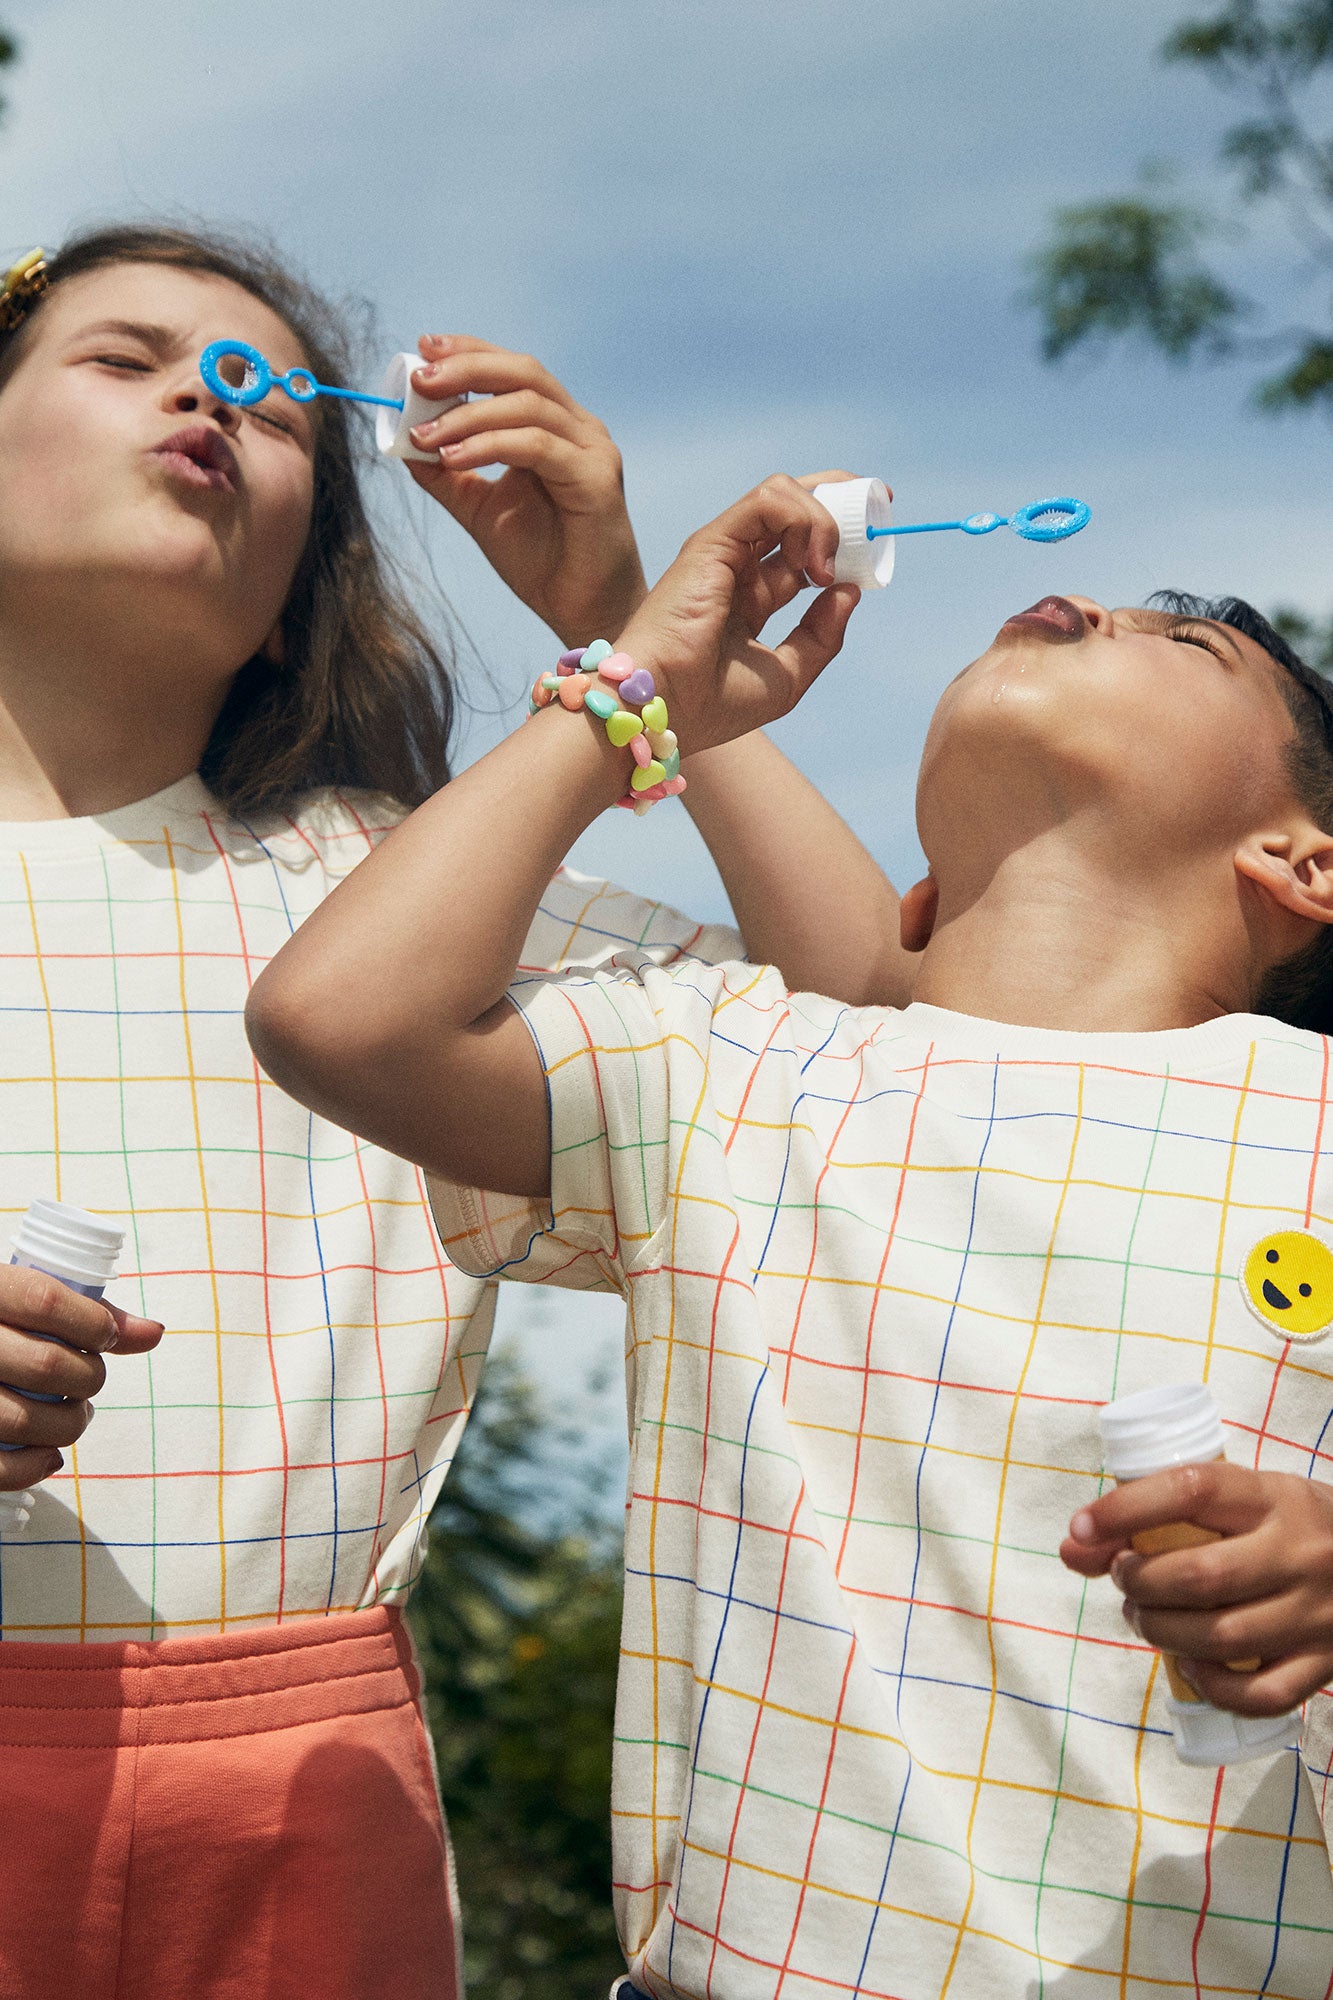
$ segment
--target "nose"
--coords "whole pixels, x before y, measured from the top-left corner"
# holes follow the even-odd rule
[[[241,412],[237,407],[225,401],[208,388],[198,371],[196,363],[182,369],[178,378],[169,383],[164,392],[163,407],[172,413],[187,416],[201,415],[215,421],[225,434],[235,434],[239,428]]]
[[[1103,636],[1113,637],[1115,633],[1114,619],[1112,611],[1091,598],[1069,592],[1067,597],[1082,613],[1090,629]]]

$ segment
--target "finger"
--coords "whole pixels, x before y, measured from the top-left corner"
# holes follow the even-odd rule
[[[495,464],[532,472],[549,485],[575,485],[585,468],[586,454],[578,447],[544,429],[531,428],[482,432],[446,449],[442,461],[448,471],[465,470]]]
[[[1071,1538],[1078,1542],[1125,1541],[1144,1530],[1177,1522],[1190,1522],[1226,1535],[1253,1529],[1271,1505],[1272,1491],[1268,1476],[1219,1460],[1207,1463],[1184,1465],[1131,1481],[1110,1490],[1074,1516],[1070,1524]]]
[[[471,435],[484,431],[536,427],[543,428],[573,443],[582,441],[582,428],[574,414],[550,398],[525,390],[460,405],[414,427],[411,434],[414,443],[424,449],[453,442],[461,442]]]
[[[472,471],[460,472],[445,466],[442,460],[405,462],[412,478],[453,516],[467,532],[472,533],[481,511],[493,498],[497,482]]]
[[[46,1451],[76,1442],[92,1419],[93,1404],[86,1400],[42,1402],[26,1398],[0,1383],[0,1443],[17,1445],[25,1449],[38,1448]]]
[[[581,408],[556,377],[532,355],[509,350],[468,335],[426,335],[417,343],[425,365],[413,373],[412,382],[426,395],[449,395],[467,393],[495,394],[518,388],[532,388],[573,411]]]
[[[1224,1663],[1278,1658],[1290,1651],[1294,1636],[1300,1631],[1302,1608],[1286,1592],[1274,1598],[1218,1611],[1144,1610],[1127,1599],[1126,1606],[1134,1629],[1148,1643],[1163,1651]],[[1307,1624],[1303,1637],[1312,1637]]]
[[[39,1448],[28,1448],[0,1453],[0,1491],[9,1492],[21,1491],[49,1477],[64,1465],[64,1457],[59,1451]]]
[[[743,522],[750,529],[747,538],[751,557],[762,557],[775,548],[780,549],[783,560],[800,569],[812,583],[828,585],[834,581],[834,564],[839,540],[838,529],[830,514],[793,478],[787,475],[773,475],[702,533],[707,540],[718,529],[726,536],[733,518],[738,529]]]
[[[1059,1558],[1067,1568],[1085,1577],[1099,1577],[1109,1573],[1116,1558],[1124,1552],[1128,1545],[1124,1540],[1085,1542],[1066,1537],[1059,1546]]]
[[[786,639],[774,649],[777,659],[794,684],[792,703],[800,699],[841,648],[847,625],[861,594],[855,586],[839,585],[821,592]]]
[[[1116,1584],[1137,1606],[1183,1609],[1208,1609],[1270,1597],[1298,1579],[1301,1572],[1298,1544],[1260,1529],[1193,1548],[1146,1555],[1128,1549],[1118,1552],[1111,1571]]]
[[[782,609],[797,596],[802,589],[809,587],[809,581],[803,569],[794,570],[786,561],[776,561],[770,556],[758,564],[752,577],[747,579],[738,594],[742,601],[741,608],[753,631],[758,632],[776,612]]]
[[[106,1351],[118,1354],[143,1354],[155,1348],[166,1333],[163,1323],[130,1313],[124,1309],[108,1302],[108,1307],[116,1326],[116,1337]]]
[[[80,1398],[95,1396],[105,1384],[106,1366],[99,1355],[76,1349],[64,1342],[41,1338],[0,1325],[0,1381],[16,1389],[30,1390],[38,1394]]]
[[[89,1352],[101,1352],[113,1345],[120,1331],[107,1304],[81,1295],[44,1272],[24,1266],[0,1266],[0,1321],[21,1331],[47,1333]]]
[[[1241,1715],[1274,1716],[1297,1707],[1333,1679],[1333,1654],[1321,1651],[1304,1651],[1275,1660],[1251,1674],[1239,1674],[1211,1662],[1187,1658],[1179,1662],[1183,1672],[1204,1699],[1219,1707]]]

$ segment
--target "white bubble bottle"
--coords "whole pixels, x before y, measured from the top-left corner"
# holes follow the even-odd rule
[[[83,1296],[99,1299],[115,1275],[125,1232],[78,1208],[54,1200],[38,1199],[30,1204],[13,1239],[11,1264],[41,1270]],[[27,1525],[36,1498],[31,1491],[0,1493],[0,1533],[15,1533]],[[63,1398],[41,1392],[17,1389],[13,1392],[35,1400],[58,1402]],[[18,1446],[0,1443],[0,1450],[16,1450]],[[37,1335],[48,1340],[55,1336]]]
[[[1204,1383],[1187,1383],[1143,1390],[1105,1405],[1098,1414],[1105,1470],[1119,1484],[1184,1464],[1211,1462],[1225,1457],[1224,1432],[1218,1407]],[[1297,1743],[1303,1722],[1299,1710],[1272,1717],[1246,1717],[1217,1708],[1203,1700],[1182,1676],[1172,1653],[1161,1654],[1171,1692],[1168,1703],[1176,1754],[1186,1764],[1213,1767],[1275,1754]],[[1175,1522],[1139,1532],[1132,1539],[1136,1552],[1153,1554],[1202,1545],[1222,1538],[1216,1531],[1188,1522]],[[1260,1661],[1229,1662],[1234,1671],[1254,1671]]]

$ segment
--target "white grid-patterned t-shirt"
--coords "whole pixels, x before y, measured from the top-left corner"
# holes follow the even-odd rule
[[[773,971],[738,965],[661,971],[629,962],[614,972],[514,987],[547,1069],[553,1124],[552,1211],[440,1185],[432,1191],[447,1248],[472,1269],[623,1289],[630,1300],[634,1437],[613,1808],[619,1915],[636,1985],[656,1996],[812,2000],[857,1993],[901,2000],[1164,2000],[1167,1994],[1324,2000],[1333,1983],[1333,1888],[1321,1817],[1333,1738],[1333,1702],[1310,1703],[1302,1752],[1216,1771],[1186,1768],[1173,1754],[1159,1658],[1124,1627],[1113,1586],[1072,1576],[1056,1553],[1073,1511],[1099,1491],[1098,1404],[1163,1380],[1208,1380],[1240,1463],[1328,1478],[1333,1378],[1329,1345],[1289,1339],[1249,1260],[1276,1231],[1333,1268],[1328,1044],[1249,1015],[1164,1034],[1089,1035],[1007,1027],[926,1007],[864,1012],[785,990]]]
[[[495,1292],[447,1264],[415,1169],[306,1112],[261,1074],[244,1039],[242,1013],[252,980],[294,929],[401,815],[382,801],[320,796],[293,818],[250,828],[231,821],[197,778],[98,819],[0,825],[0,1243],[34,1196],[54,1196],[96,1212],[129,1232],[111,1299],[165,1321],[168,1333],[150,1356],[110,1357],[93,1424],[39,1494],[31,1523],[0,1546],[0,1634],[9,1639],[94,1641],[208,1633],[403,1599],[421,1563],[425,1521],[458,1439],[490,1333]],[[565,874],[552,883],[527,944],[530,964],[595,963],[626,943],[664,952],[735,950],[734,932],[708,931],[604,884]]]

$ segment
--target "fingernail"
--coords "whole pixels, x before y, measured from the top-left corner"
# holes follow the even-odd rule
[[[1089,1510],[1084,1509],[1075,1514],[1070,1523],[1070,1535],[1072,1539],[1082,1542],[1092,1542],[1096,1540],[1096,1529],[1092,1514]]]
[[[63,1455],[58,1451],[53,1453],[44,1470],[42,1477],[48,1477],[63,1467],[64,1463]]]
[[[1132,1601],[1126,1598],[1122,1602],[1122,1616],[1125,1622],[1137,1636],[1143,1637],[1139,1610]]]
[[[430,442],[429,434],[433,426],[434,420],[430,420],[412,427],[409,433],[412,442],[420,447],[425,448]]]
[[[1182,1677],[1197,1694],[1201,1693],[1197,1678],[1197,1663],[1191,1659],[1182,1657],[1177,1657],[1175,1664]]]
[[[423,380],[429,382],[438,381],[443,372],[441,365],[433,362],[418,368],[413,372]]]

